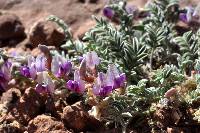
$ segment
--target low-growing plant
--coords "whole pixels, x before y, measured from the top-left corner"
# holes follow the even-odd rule
[[[18,65],[14,64],[17,57],[10,57],[1,51],[0,70],[0,91],[6,91],[9,87],[9,81],[13,78],[22,82],[27,82],[26,86],[33,87],[41,95],[45,94],[54,99],[55,92],[59,90],[67,90],[66,95],[76,93],[81,96],[84,103],[90,105],[91,109],[89,113],[106,125],[113,124],[116,128],[121,127],[123,132],[127,132],[127,128],[131,126],[135,128],[140,127],[144,120],[148,120],[150,122],[144,126],[161,128],[155,124],[157,123],[153,116],[158,106],[163,104],[163,108],[172,108],[173,106],[166,107],[165,101],[172,103],[182,103],[175,107],[179,108],[183,103],[189,109],[197,101],[199,101],[200,88],[199,83],[200,60],[199,50],[200,30],[196,30],[200,24],[199,8],[193,8],[193,12],[188,8],[181,8],[176,0],[155,0],[145,6],[145,9],[139,9],[135,7],[129,7],[126,1],[121,0],[117,1],[108,1],[108,3],[103,10],[104,17],[100,18],[93,16],[97,24],[86,33],[82,40],[74,40],[69,28],[62,20],[55,16],[51,16],[47,19],[56,23],[62,28],[65,35],[65,42],[61,47],[60,51],[55,50],[43,45],[38,46],[42,53],[36,57],[30,56],[26,56],[25,61],[18,61]],[[181,21],[190,27],[187,32],[183,33],[183,35],[176,30],[177,23]],[[194,114],[194,119],[200,121],[199,114],[200,103]],[[132,125],[137,117],[137,124]],[[178,124],[179,118],[176,122],[171,125]],[[195,84],[197,87],[189,87]],[[190,84],[188,81],[195,81]],[[191,23],[196,23],[192,27]]]

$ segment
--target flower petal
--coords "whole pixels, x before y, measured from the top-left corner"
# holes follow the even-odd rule
[[[80,79],[80,74],[78,70],[75,70],[74,73],[74,81],[78,81],[79,83]]]
[[[118,89],[116,88],[124,87],[126,79],[126,77],[125,73],[122,73],[122,74],[114,79],[114,82],[113,89]]]
[[[68,84],[66,85],[68,89],[74,92],[78,93],[82,93],[82,91],[78,82],[76,81],[70,80],[66,83]]]
[[[5,62],[1,67],[1,71],[4,75],[4,77],[8,82],[11,78],[10,64],[7,62]]]
[[[106,86],[100,89],[99,95],[103,97],[106,96],[112,92],[112,86]]]
[[[55,83],[54,85],[53,81],[49,75],[48,72],[43,72],[44,82],[48,87],[47,90],[49,93],[53,93],[55,89]]]
[[[93,94],[98,95],[99,95],[99,94],[101,87],[101,85],[97,82],[99,81],[95,81],[95,82],[92,89],[93,93]]]
[[[79,69],[80,76],[83,80],[86,76],[86,68],[87,70],[86,65],[86,59],[84,58],[81,63]]]
[[[187,23],[187,18],[186,13],[180,13],[179,15],[179,19],[185,23]]]
[[[83,80],[80,80],[79,83],[79,92],[82,93],[85,91],[85,84]]]
[[[103,87],[107,85],[107,80],[106,76],[103,72],[99,72],[101,73],[98,73],[98,77],[97,78],[98,84],[102,85],[100,86]]]
[[[91,68],[89,69],[94,69],[96,65],[99,65],[100,61],[98,56],[96,52],[92,51],[93,52],[88,52],[86,55],[86,63],[87,67]]]
[[[51,70],[54,75],[58,75],[57,74],[59,70],[59,63],[58,56],[54,56],[51,63]]]
[[[64,63],[59,65],[59,70],[57,74],[59,78],[60,77],[65,76],[67,73],[68,75],[72,67],[72,63],[69,61],[68,61]]]
[[[116,66],[112,64],[111,63],[108,67],[107,76],[107,84],[110,85],[114,85],[114,82],[115,78],[119,76],[119,72]]]
[[[46,70],[46,58],[44,56],[40,55],[36,57],[36,63],[35,61],[36,67],[37,72],[41,72]]]
[[[33,80],[36,78],[37,73],[35,64],[32,64],[30,68],[30,75]]]
[[[20,68],[20,71],[21,75],[22,75],[28,78],[31,78],[30,71],[29,67],[25,66],[24,66]]]
[[[37,84],[35,88],[38,93],[47,93],[47,85],[41,84]]]
[[[192,20],[192,16],[194,12],[194,8],[192,7],[187,7],[187,11],[186,15],[187,19],[187,22],[190,22]]]
[[[103,10],[103,15],[108,18],[111,19],[112,19],[114,15],[114,10],[113,12],[112,8],[108,7],[105,7]]]
[[[32,56],[28,56],[28,67],[30,68],[32,64],[35,64],[35,58]]]

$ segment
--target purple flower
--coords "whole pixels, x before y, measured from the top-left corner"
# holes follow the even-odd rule
[[[28,78],[31,78],[30,71],[29,67],[25,66],[20,68],[20,73],[24,76]]]
[[[64,77],[64,76],[69,74],[72,68],[72,64],[71,62],[66,60],[66,59],[62,57],[57,55],[58,56],[55,56],[53,57],[51,66],[52,66],[51,68],[54,75],[56,75],[58,77]]]
[[[108,7],[105,7],[103,10],[103,15],[108,18],[111,19],[112,19],[114,15],[114,10],[113,12],[112,8]]]
[[[55,88],[55,83],[54,85],[53,81],[49,75],[48,72],[44,71],[43,72],[39,72],[37,76],[37,80],[36,78],[37,83],[36,88],[35,88],[38,93],[47,93],[52,94],[54,92]]]
[[[72,63],[69,61],[68,61],[64,63],[59,65],[58,77],[61,77],[66,75],[67,73],[68,75],[72,67]]]
[[[110,82],[112,82],[113,88],[114,89],[120,88],[125,86],[126,77],[125,73],[122,73],[120,74],[116,66],[112,64],[108,66],[107,76],[108,76]]]
[[[37,84],[35,89],[37,89],[35,90],[39,93],[47,93],[48,91],[48,86],[44,84]]]
[[[100,61],[100,60],[96,52],[94,51],[90,52],[89,52],[85,55],[84,56],[85,60],[86,58],[86,66],[92,70],[95,69],[95,66],[99,65]]]
[[[199,15],[200,10],[199,9],[200,7],[198,6],[195,8],[194,8],[190,6],[191,7],[188,7],[186,8],[187,12],[185,13],[180,13],[179,15],[179,19],[185,23],[189,23],[193,21],[198,22],[199,20],[200,15],[199,17],[200,13]]]
[[[44,56],[38,55],[40,56],[37,56],[35,61],[34,64],[35,62],[36,71],[39,72],[46,71],[46,60],[47,60]]]
[[[11,62],[7,61],[1,66],[1,70],[0,70],[4,75],[4,77],[8,82],[11,78],[11,69],[12,65]]]
[[[35,79],[38,72],[42,72],[47,70],[46,67],[46,58],[43,56],[40,55],[35,58],[33,56],[29,56],[28,59],[28,65],[26,66],[21,67],[20,72],[22,75],[28,78],[30,78]]]
[[[7,84],[11,79],[11,68],[12,64],[9,62],[8,61],[4,62],[1,66],[0,71],[0,89],[6,90],[5,89],[5,88],[7,85]]]
[[[179,19],[185,23],[187,23],[187,17],[186,13],[180,13],[179,15]]]
[[[74,80],[70,80],[67,82],[66,87],[70,90],[77,93],[83,93],[85,90],[85,86],[84,81],[80,78],[80,74],[78,70],[77,69],[74,73]]]
[[[97,74],[99,75],[98,76],[97,79],[94,84],[93,87],[93,92],[95,95],[104,97],[108,95],[112,92],[113,88],[111,84],[111,82],[109,82],[107,77],[106,74],[105,74],[101,72]]]

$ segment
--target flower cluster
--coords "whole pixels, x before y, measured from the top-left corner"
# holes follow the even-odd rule
[[[107,73],[105,75],[103,72],[99,72],[97,77],[95,77],[95,80],[93,84],[93,93],[98,96],[106,96],[115,89],[122,87],[126,86],[125,85],[126,78],[124,73],[120,74],[115,65],[109,65]],[[80,78],[85,76],[79,71],[81,70],[76,70],[74,73],[74,80],[69,80],[66,85],[69,90],[79,93],[83,93],[85,91],[85,87],[83,79]],[[100,61],[99,57],[97,56],[96,52],[92,51],[93,52],[89,52],[82,57],[84,57],[81,64],[85,64],[87,70],[92,70],[93,72],[96,70],[96,66],[99,65]]]
[[[83,93],[86,91],[85,82],[88,82],[87,79],[92,77],[95,80],[92,80],[91,84],[93,84],[93,93],[98,96],[106,96],[115,89],[122,87],[126,86],[125,85],[126,78],[124,73],[120,74],[116,66],[112,64],[108,66],[108,70],[106,74],[100,72],[96,74],[97,70],[97,66],[100,64],[100,60],[96,52],[92,51],[83,55],[83,56],[81,60],[80,67],[74,68],[73,67],[72,62],[66,59],[60,55],[56,55],[52,57],[51,66],[51,70],[48,70],[46,66],[47,64],[47,60],[45,56],[41,55],[39,55],[35,58],[31,56],[28,57],[28,61],[27,65],[21,67],[20,69],[21,75],[28,78],[34,80],[32,81],[36,81],[37,84],[35,88],[37,92],[42,93],[48,93],[52,94],[54,92],[56,85],[54,84],[54,80],[64,79],[66,82],[66,88],[73,92],[78,93]],[[72,80],[67,80],[70,79],[69,74],[74,71],[74,79]],[[49,75],[53,74],[53,76]],[[57,77],[55,78],[52,77]]]

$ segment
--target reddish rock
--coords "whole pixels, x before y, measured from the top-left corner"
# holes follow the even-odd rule
[[[63,123],[55,120],[56,119],[50,116],[42,115],[40,115],[38,116],[29,122],[27,130],[28,128],[28,133],[40,133],[47,132],[62,133],[70,133],[70,132],[65,130]]]
[[[101,126],[101,125],[99,121],[93,117],[89,116],[88,112],[84,110],[84,105],[80,102],[78,102],[76,103],[71,106],[66,106],[63,111],[62,119],[66,127],[70,128],[76,131],[97,130],[102,127]]]
[[[40,44],[46,45],[51,46],[49,45],[56,46],[60,46],[64,40],[65,36],[63,32],[58,30],[58,27],[52,22],[40,20],[34,24],[29,33],[29,37],[30,41],[31,42],[33,46],[37,47]]]
[[[9,114],[10,115],[12,116],[23,125],[27,125],[29,121],[38,115],[42,113],[43,113],[45,105],[46,98],[37,93],[34,89],[30,88],[29,88],[27,89],[26,89],[24,94],[17,103],[16,105],[17,106],[13,108]]]
[[[13,14],[8,14],[4,13],[6,14],[0,14],[0,39],[2,44],[6,44],[7,43],[11,44],[15,44],[23,40],[25,37],[26,36],[24,30],[24,26],[23,26],[21,21],[20,21],[19,17]]]
[[[17,101],[21,95],[21,94],[20,90],[15,88],[12,88],[8,90],[9,91],[4,92],[1,98],[0,104],[1,103],[6,104],[13,103],[17,102]]]
[[[42,18],[45,18],[52,14],[53,14],[61,18],[69,25],[73,32],[76,31],[79,26],[82,26],[85,21],[92,17],[90,16],[92,15],[96,15],[100,13],[102,8],[104,5],[105,1],[103,0],[59,0],[55,2],[54,0],[33,0],[29,1],[25,0],[10,0],[4,1],[6,0],[0,0],[0,9],[2,9],[11,12],[15,12],[22,20],[26,28],[27,29],[31,29],[30,28],[33,24],[33,23]],[[86,1],[90,1],[87,4]],[[94,5],[93,1],[94,2],[97,1]]]
[[[168,99],[163,99],[163,103],[162,102],[157,105],[157,108],[155,112],[155,118],[157,121],[157,123],[158,127],[163,128],[170,126],[177,125],[179,122],[182,116],[182,114],[179,109],[179,104],[178,106],[177,101],[168,100]],[[165,103],[164,101],[165,100]]]

